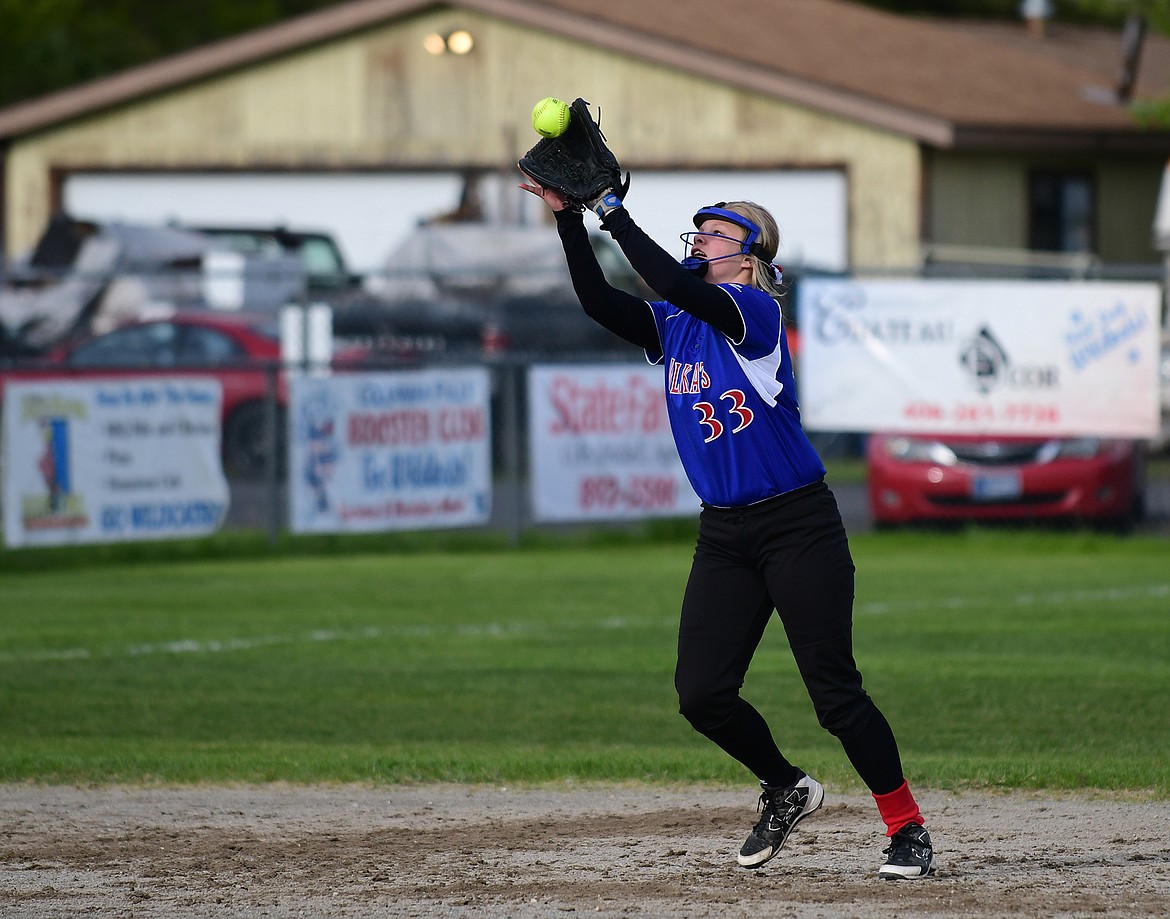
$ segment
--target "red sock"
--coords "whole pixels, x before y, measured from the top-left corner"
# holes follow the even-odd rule
[[[881,816],[887,827],[887,836],[892,836],[908,824],[925,825],[924,820],[906,781],[899,788],[889,793],[873,796]]]

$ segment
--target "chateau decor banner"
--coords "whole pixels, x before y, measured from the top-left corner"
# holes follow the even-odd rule
[[[805,279],[800,284],[798,314],[801,347],[797,378],[805,428],[826,431],[886,431],[1010,435],[1093,436],[1144,439],[1156,436],[1160,421],[1158,385],[1160,290],[1156,284],[1113,282],[877,280]]]

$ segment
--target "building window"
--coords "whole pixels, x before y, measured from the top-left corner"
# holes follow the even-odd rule
[[[1094,252],[1094,228],[1096,212],[1094,181],[1090,174],[1080,173],[1038,171],[1031,174],[1029,182],[1029,248],[1036,250],[1066,252]]]

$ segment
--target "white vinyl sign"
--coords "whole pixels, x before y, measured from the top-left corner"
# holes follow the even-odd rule
[[[698,511],[699,501],[687,479],[673,441],[667,418],[662,367],[600,364],[533,366],[528,373],[530,468],[533,515],[539,521],[577,521],[690,515]]]
[[[1154,284],[1104,282],[839,280],[802,280],[798,306],[800,336],[799,391],[803,422],[810,431],[886,431],[1012,435],[1095,436],[1142,439],[1154,437],[1159,427],[1158,371],[1160,291]]]
[[[490,513],[491,475],[489,377],[484,367],[430,371],[333,375],[325,378],[295,377],[290,381],[289,484],[291,529],[295,532],[377,531],[486,524]]]
[[[222,524],[229,504],[229,491],[220,460],[221,387],[218,381],[175,377],[84,382],[50,380],[7,384],[4,394],[2,469],[5,542],[10,546],[41,546],[201,536],[215,532]]]

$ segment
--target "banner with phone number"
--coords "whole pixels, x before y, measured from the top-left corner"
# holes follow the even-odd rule
[[[219,530],[229,506],[229,491],[220,460],[221,387],[217,380],[168,377],[112,379],[87,382],[56,380],[8,383],[4,392],[2,470],[5,543],[10,546],[50,546],[204,536]]]
[[[1158,382],[1160,291],[1155,284],[1090,281],[989,281],[805,279],[800,283],[798,309],[801,348],[798,381],[803,423],[809,431],[887,431],[987,435],[1089,436],[1144,439],[1156,436],[1160,425]]]
[[[295,532],[375,531],[480,525],[488,521],[491,505],[491,471],[489,377],[484,367],[427,371],[345,374],[322,378],[295,377],[290,381],[289,432],[289,467],[290,529]]]
[[[631,365],[535,365],[528,372],[530,473],[532,511],[536,521],[561,522],[693,515],[699,511],[699,501],[685,475],[672,438],[666,413],[662,367]]]

